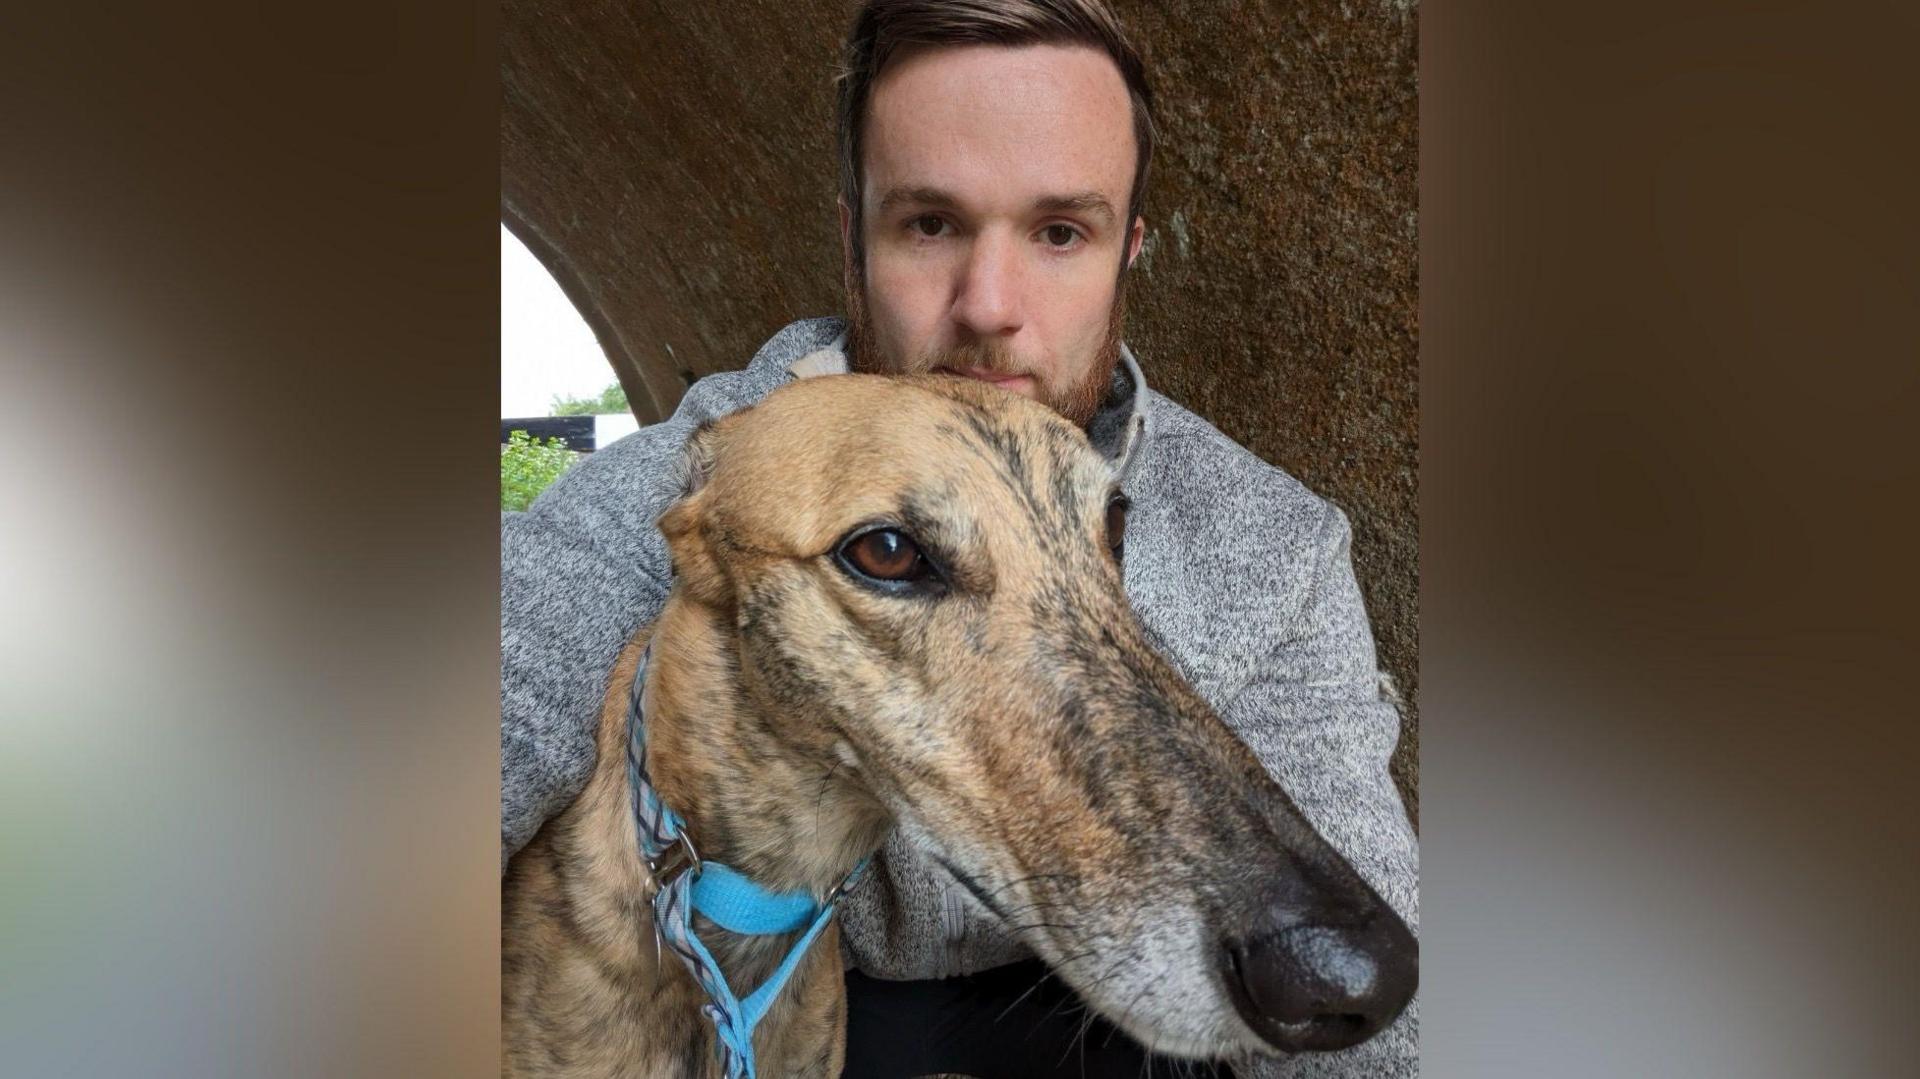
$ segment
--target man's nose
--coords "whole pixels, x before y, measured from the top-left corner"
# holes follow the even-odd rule
[[[954,320],[977,338],[1006,337],[1019,329],[1024,321],[1022,252],[1017,239],[988,232],[977,237],[970,250],[953,308]]]

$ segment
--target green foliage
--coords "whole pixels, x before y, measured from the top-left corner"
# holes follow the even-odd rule
[[[535,497],[577,461],[579,454],[566,448],[565,440],[560,438],[540,439],[530,437],[527,431],[515,429],[509,432],[509,440],[501,449],[501,497],[503,510],[525,511]]]
[[[627,414],[631,409],[624,389],[617,383],[609,386],[596,397],[580,398],[554,396],[549,415],[562,416],[608,414]]]

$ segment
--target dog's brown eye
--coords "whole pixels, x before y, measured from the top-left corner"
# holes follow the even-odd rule
[[[1116,561],[1122,560],[1126,522],[1129,503],[1124,497],[1115,497],[1108,505],[1106,513],[1106,533],[1108,545]]]
[[[862,574],[882,581],[916,581],[931,575],[931,568],[915,543],[902,532],[891,529],[879,529],[857,537],[843,547],[842,552],[846,561]]]

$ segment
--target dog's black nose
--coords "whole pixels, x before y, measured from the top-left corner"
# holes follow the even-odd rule
[[[1383,911],[1358,927],[1298,923],[1265,935],[1226,943],[1221,950],[1222,973],[1237,1011],[1253,1030],[1275,1048],[1288,1052],[1341,1049],[1358,1044],[1388,1025],[1404,1008],[1415,992],[1418,976],[1417,944],[1403,921]]]

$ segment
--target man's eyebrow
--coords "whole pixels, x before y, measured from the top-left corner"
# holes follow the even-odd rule
[[[1042,196],[1034,201],[1033,208],[1038,211],[1058,213],[1080,213],[1102,218],[1109,225],[1119,217],[1110,201],[1099,192],[1089,191],[1074,194]],[[947,191],[938,188],[897,186],[886,191],[879,203],[879,212],[884,215],[901,206],[910,206],[952,209],[959,207],[959,200]]]
[[[1046,196],[1035,201],[1035,209],[1052,212],[1073,212],[1087,214],[1104,218],[1110,225],[1118,216],[1109,200],[1102,194],[1090,191],[1072,195]]]
[[[950,193],[936,188],[895,186],[884,193],[879,203],[879,212],[883,215],[900,205],[926,206],[950,209],[957,207],[958,201]]]

